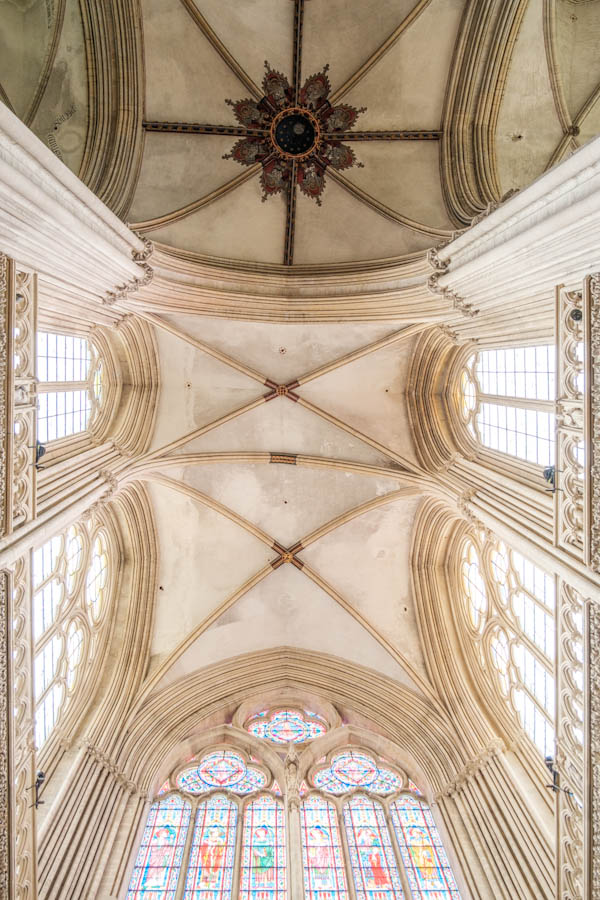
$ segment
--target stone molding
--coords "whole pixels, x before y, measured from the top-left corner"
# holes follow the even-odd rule
[[[588,656],[586,685],[587,691],[587,711],[588,718],[587,735],[587,786],[585,799],[588,805],[586,820],[587,832],[586,838],[587,874],[588,881],[586,895],[592,900],[600,900],[600,653],[599,649],[600,631],[600,604],[593,602],[588,605],[588,637],[587,642]]]
[[[600,273],[596,273],[588,278],[588,300],[587,307],[589,334],[589,357],[588,374],[590,382],[589,403],[587,418],[588,436],[587,445],[589,449],[588,476],[589,499],[587,503],[589,554],[589,564],[595,572],[600,573]]]
[[[554,285],[563,284],[569,288],[580,285],[592,266],[600,264],[600,254],[596,237],[600,223],[600,138],[595,138],[574,154],[502,204],[479,222],[438,250],[438,260],[443,269],[438,278],[438,287],[452,291],[480,309],[482,316],[487,309],[497,309],[510,303],[531,301],[536,303],[539,317],[542,302],[552,309]]]
[[[12,725],[12,713],[10,667],[11,650],[10,645],[9,603],[9,574],[4,569],[0,574],[0,895],[8,900],[14,896],[13,868],[13,845],[14,847],[12,788],[13,779],[10,729]]]
[[[436,795],[435,799],[438,800],[443,797],[450,797],[464,789],[469,782],[478,775],[481,770],[493,759],[505,751],[505,747],[504,742],[498,739],[494,739],[460,770],[455,777],[444,786]]]
[[[0,248],[20,264],[34,270],[51,286],[50,294],[65,293],[89,301],[98,301],[110,291],[118,294],[137,279],[145,284],[150,275],[146,261],[147,246],[122,222],[4,105],[0,105]]]

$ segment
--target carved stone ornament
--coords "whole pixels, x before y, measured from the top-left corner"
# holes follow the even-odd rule
[[[0,896],[9,899],[12,895],[11,861],[13,838],[11,824],[12,815],[11,808],[12,761],[9,750],[9,735],[12,704],[9,697],[10,686],[9,671],[10,650],[9,643],[9,579],[7,571],[1,571],[0,576]]]
[[[289,808],[300,808],[300,798],[298,772],[299,758],[296,750],[294,744],[290,744],[285,763],[286,794]]]
[[[141,251],[132,251],[132,258],[140,267],[144,274],[139,277],[135,277],[130,281],[123,285],[116,287],[114,291],[108,291],[103,300],[103,304],[111,306],[120,301],[126,299],[127,294],[135,292],[141,288],[147,286],[152,281],[154,272],[152,268],[147,262],[154,250],[154,244],[146,238],[140,237],[144,244],[144,249]]]
[[[589,804],[589,847],[591,856],[589,867],[591,882],[587,895],[593,900],[600,900],[600,605],[593,601],[589,606],[588,615],[589,641],[588,681],[587,688],[589,695],[588,748],[589,770],[589,780],[586,800]]]
[[[472,304],[469,303],[450,289],[439,285],[439,277],[445,273],[444,270],[439,270],[429,277],[427,283],[427,287],[430,292],[441,296],[446,300],[452,303],[453,309],[471,318],[479,314],[479,310],[473,309]]]
[[[474,778],[478,775],[481,770],[487,766],[490,761],[504,752],[506,748],[503,742],[499,739],[494,739],[471,760],[467,763],[459,773],[438,792],[435,799],[438,800],[444,797],[450,797],[459,792]]]
[[[590,332],[589,343],[591,383],[590,388],[590,433],[589,437],[590,461],[590,481],[589,488],[591,495],[588,507],[590,511],[590,565],[595,572],[600,573],[600,273],[596,273],[589,278],[589,320]]]

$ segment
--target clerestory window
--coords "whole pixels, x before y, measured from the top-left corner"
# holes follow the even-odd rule
[[[37,332],[38,417],[37,432],[39,441],[44,444],[89,430],[101,407],[103,398],[103,367],[101,359],[92,342],[83,337],[47,332]]]
[[[513,456],[533,464],[548,467],[555,463],[556,348],[549,344],[543,345],[493,349],[480,351],[468,360],[461,375],[461,413],[472,437],[488,449]]]
[[[525,732],[544,757],[554,755],[555,689],[554,681],[556,580],[515,550],[508,548],[494,537],[485,535],[477,537],[473,535],[464,539],[460,563],[463,604],[463,621],[470,645],[496,693],[518,717]]]

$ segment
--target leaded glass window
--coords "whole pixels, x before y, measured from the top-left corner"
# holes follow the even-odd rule
[[[287,888],[286,850],[284,808],[282,802],[273,797],[263,796],[254,801],[247,806],[244,814],[240,888],[239,900],[287,900]]]
[[[85,431],[91,424],[102,403],[102,366],[101,361],[92,343],[85,338],[71,335],[46,332],[37,333],[38,416],[37,432],[39,441],[43,444]]]
[[[379,803],[369,797],[355,796],[344,805],[344,822],[349,848],[351,869],[353,874],[357,900],[391,900],[404,897],[399,874],[387,826],[383,809]]]
[[[344,861],[337,812],[334,804],[322,797],[313,795],[302,803],[300,812],[301,818],[305,900],[347,900],[348,894]]]
[[[405,796],[392,803],[390,808],[392,821],[412,895],[414,900],[459,900],[459,892],[431,812],[424,803],[416,798]]]
[[[432,815],[417,785],[402,771],[381,758],[358,748],[339,750],[321,758],[302,781],[301,802],[285,803],[289,780],[281,781],[284,791],[259,757],[230,747],[215,747],[179,765],[163,782],[149,816],[132,875],[128,897],[158,899],[155,890],[174,891],[184,900],[286,900],[293,887],[287,865],[287,853],[301,853],[303,882],[304,900],[383,900],[408,900],[406,884],[421,883],[423,900],[461,900]],[[157,811],[167,809],[180,817],[172,826],[180,828],[179,838],[173,833],[168,844],[155,834]],[[247,792],[239,790],[253,768],[264,778]],[[300,840],[300,847],[288,847],[287,840]],[[193,823],[193,830],[185,838],[186,823]],[[436,878],[444,883],[435,894]],[[294,828],[290,817],[297,817]]]
[[[199,805],[196,812],[195,825],[185,884],[184,900],[230,900],[232,892],[237,823],[237,806],[224,795],[215,795]]]
[[[102,528],[92,525],[91,521],[86,525],[74,525],[35,550],[32,555],[32,606],[34,645],[34,693],[36,712],[35,740],[38,750],[44,745],[54,730],[62,714],[71,706],[78,690],[98,655],[102,645],[99,635],[105,636],[104,615],[109,603],[109,590],[112,582],[108,533]]]
[[[469,537],[463,544],[461,561],[466,618],[479,661],[491,676],[491,682],[519,719],[526,733],[544,756],[552,756],[554,747],[555,687],[554,679],[555,633],[555,580],[517,551],[510,549],[493,537],[484,535],[481,541]],[[473,635],[473,625],[478,633]]]
[[[190,803],[177,795],[172,795],[153,804],[150,810],[135,864],[127,895],[127,900],[174,900],[179,879],[183,855],[191,813]]]
[[[253,735],[279,744],[288,743],[300,743],[319,737],[327,731],[327,725],[321,717],[311,712],[292,709],[282,709],[269,714],[267,710],[258,714],[247,723],[247,730]]]
[[[553,465],[555,457],[555,438],[556,354],[554,345],[533,346],[483,350],[469,360],[461,375],[460,390],[460,412],[473,437],[490,450],[514,456],[533,464],[543,466]]]

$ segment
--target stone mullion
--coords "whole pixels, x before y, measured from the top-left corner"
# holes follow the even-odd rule
[[[301,827],[299,801],[297,797],[291,799],[286,796],[286,812],[287,826],[286,831],[288,858],[289,894],[291,900],[304,900],[303,869],[301,846]]]
[[[184,894],[190,856],[195,828],[196,818],[197,812],[201,801],[197,798],[191,802],[190,820],[187,831],[183,854],[182,855],[182,861],[179,874],[178,883],[175,894],[175,900],[182,900]]]
[[[352,865],[344,819],[343,810],[343,806],[341,803],[339,810],[336,805],[336,813],[338,821],[338,827],[342,844],[342,853],[345,866],[346,877],[348,885],[349,895],[350,900],[357,900],[353,866]]]
[[[243,847],[244,831],[243,827],[246,803],[240,803],[237,808],[238,821],[236,832],[236,844],[234,862],[234,868],[232,882],[232,900],[236,900],[239,896],[241,879],[241,860]]]
[[[386,806],[384,809],[385,821],[388,832],[402,887],[406,900],[419,900],[419,898],[415,898],[411,890],[401,853],[397,835],[393,823],[390,809]]]

